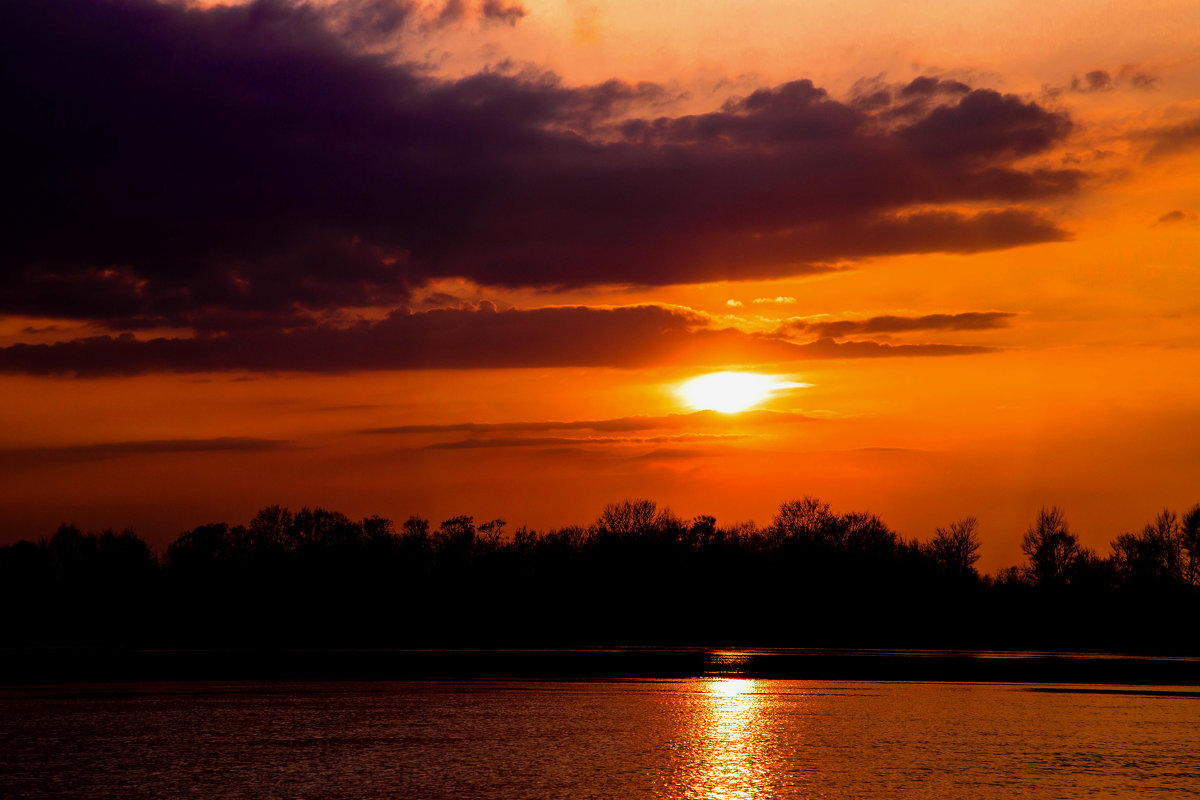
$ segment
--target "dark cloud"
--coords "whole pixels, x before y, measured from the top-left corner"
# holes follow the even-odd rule
[[[706,115],[638,117],[671,97],[656,85],[619,82],[572,88],[546,73],[488,71],[451,81],[360,48],[405,26],[422,6],[378,0],[349,0],[326,7],[276,0],[206,9],[141,0],[10,0],[0,5],[0,25],[11,160],[5,184],[14,211],[4,216],[0,313],[95,320],[118,330],[165,324],[210,330],[314,328],[311,318],[349,307],[401,305],[429,279],[455,276],[493,285],[555,287],[610,283],[663,284],[804,274],[841,259],[902,252],[975,251],[1061,239],[1064,231],[1024,205],[1077,190],[1083,172],[1025,166],[1017,160],[1051,150],[1071,128],[1066,116],[1010,95],[934,78],[882,91],[872,107],[837,100],[805,80],[762,89]],[[220,341],[144,345],[96,341],[81,348],[136,350],[205,364]],[[512,20],[520,6],[485,3],[480,14]],[[999,210],[963,214],[930,206],[986,203]]]
[[[900,90],[900,95],[907,98],[912,97],[927,97],[940,94],[961,95],[967,94],[971,91],[971,87],[964,83],[954,80],[942,79],[932,76],[919,76],[911,81]]]
[[[469,438],[456,438],[425,445],[428,450],[450,450],[528,447],[586,449],[615,445],[684,444],[739,440],[765,428],[818,422],[816,418],[801,414],[758,409],[731,415],[713,411],[706,411],[651,417],[631,417],[601,420],[516,422],[508,423],[465,423],[434,425],[411,425],[369,429],[359,432],[374,435],[423,435],[467,434]],[[551,436],[547,433],[587,432],[588,436]],[[643,434],[656,431],[690,431],[686,433],[662,433],[655,435],[620,435],[625,434]]]
[[[398,435],[461,433],[479,434],[514,433],[531,433],[555,431],[591,431],[599,433],[626,433],[652,430],[755,426],[815,422],[815,418],[802,414],[764,410],[750,410],[734,416],[710,410],[705,410],[682,414],[630,417],[600,420],[511,422],[507,423],[470,423],[411,425],[366,429],[358,433],[377,435]]]
[[[1200,148],[1200,118],[1194,118],[1173,125],[1158,127],[1143,132],[1140,138],[1150,141],[1150,147],[1146,154],[1146,160],[1153,160]]]
[[[1077,75],[1073,76],[1069,84],[1062,86],[1043,86],[1043,95],[1050,97],[1055,97],[1067,92],[1079,94],[1107,93],[1123,89],[1132,89],[1140,91],[1150,91],[1158,88],[1160,81],[1158,77],[1138,64],[1126,64],[1114,69],[1097,69],[1089,71],[1081,77]]]
[[[1072,91],[1087,93],[1112,91],[1115,87],[1111,76],[1106,70],[1095,70],[1085,74],[1083,78],[1073,77],[1070,87]]]
[[[435,18],[435,24],[439,27],[459,22],[463,20],[467,14],[467,10],[464,0],[446,0]]]
[[[1157,88],[1159,80],[1156,76],[1146,73],[1137,73],[1131,76],[1130,80],[1133,87],[1145,91],[1151,90]]]
[[[460,308],[471,306],[471,301],[458,296],[443,292],[433,292],[422,297],[412,304],[424,310],[443,308]]]
[[[497,438],[457,440],[428,445],[425,449],[438,450],[486,449],[520,447],[544,447],[566,445],[579,446],[588,444],[588,440],[568,437],[499,437]],[[610,442],[615,440],[600,440]]]
[[[414,0],[338,0],[333,3],[312,7],[311,12],[323,20],[330,29],[356,44],[370,44],[392,39],[411,22],[417,22],[416,27],[427,31],[458,25],[468,20],[477,19],[485,24],[515,25],[529,13],[518,3],[507,4],[497,0],[485,0],[477,6],[462,0],[438,0],[434,2],[418,2]],[[287,0],[274,0],[276,4],[296,5]]]
[[[939,344],[914,344],[894,345],[872,341],[861,341],[839,342],[827,337],[801,346],[809,358],[822,359],[874,358],[881,357],[934,357],[988,353],[997,351],[995,347]]]
[[[1069,87],[1070,91],[1080,93],[1110,92],[1122,87],[1127,87],[1143,91],[1155,89],[1159,83],[1157,76],[1143,69],[1137,64],[1125,64],[1114,72],[1103,69],[1092,70],[1081,77],[1073,77]]]
[[[1162,215],[1157,219],[1156,224],[1160,225],[1187,222],[1195,222],[1200,218],[1196,213],[1177,209],[1166,213]]]
[[[0,373],[71,374],[83,377],[171,372],[270,371],[338,373],[369,370],[454,369],[585,366],[633,368],[654,365],[686,365],[709,366],[790,362],[804,359],[959,355],[986,352],[989,348],[942,345],[891,345],[868,342],[839,343],[827,338],[800,345],[775,336],[708,327],[710,319],[694,312],[656,306],[611,308],[559,307],[511,311],[446,309],[417,313],[395,313],[378,322],[362,322],[342,328],[320,327],[286,332],[255,330],[190,338],[137,339],[130,334],[94,337],[50,344],[16,344],[0,349]]]
[[[16,345],[0,349],[0,371],[94,375],[237,370],[342,372],[360,370],[570,366],[577,365],[629,367],[660,363],[728,363],[740,360],[775,361],[797,358],[802,352],[797,346],[775,338],[707,328],[707,318],[689,311],[652,306],[607,309],[555,307],[516,311],[441,309],[420,313],[397,312],[378,322],[361,322],[343,328],[321,327],[293,331],[251,330],[203,337],[139,340],[130,335],[96,337],[48,345]]]
[[[317,16],[332,30],[353,44],[364,45],[388,40],[402,31],[420,10],[419,4],[408,0],[337,0],[320,6],[305,8],[306,12]]]
[[[550,457],[560,464],[566,459],[602,464],[630,461],[676,461],[703,458],[729,458],[744,452],[744,444],[733,437],[708,442],[698,441],[682,441],[670,446],[667,439],[660,443],[608,440],[601,439],[584,441],[566,438],[558,439],[548,437],[543,442],[532,438],[493,443],[468,441],[438,448],[426,448],[427,453],[452,453],[465,450],[470,451],[503,450],[519,448],[532,457]]]
[[[658,447],[648,452],[639,454],[632,457],[641,461],[662,461],[666,462],[704,458],[727,458],[739,452],[731,446],[714,446],[712,447]]]
[[[529,436],[462,439],[436,443],[425,446],[427,450],[451,450],[531,447],[555,447],[559,446],[588,447],[623,445],[725,441],[744,438],[743,436],[731,434],[697,434],[691,435],[640,437],[540,437]]]
[[[1067,134],[1071,124],[1065,116],[1049,112],[1034,103],[1026,102],[1017,97],[988,90],[972,90],[955,104],[938,106],[921,119],[899,130],[896,135],[916,152],[931,160],[962,164],[977,163],[992,164],[1001,159],[1024,156],[1044,151]]]
[[[486,20],[510,25],[514,25],[521,19],[527,15],[528,11],[518,3],[505,3],[500,0],[484,0],[481,7],[482,17]]]
[[[606,240],[600,237],[582,249],[573,244],[570,231],[530,232],[530,238],[510,245],[522,251],[520,259],[471,264],[472,276],[488,284],[517,286],[528,282],[576,289],[593,282],[602,273],[608,282],[666,284],[741,279],[771,279],[784,274],[799,275],[824,273],[837,269],[828,263],[841,259],[918,252],[974,253],[1069,238],[1067,233],[1034,211],[1017,208],[973,213],[941,210],[859,217],[797,219],[736,236],[717,227],[699,227],[674,234],[645,232],[644,244],[636,255],[629,252],[623,239]],[[1056,174],[989,175],[988,179],[1011,180],[1052,191]],[[560,269],[565,262],[577,266],[575,273]],[[807,261],[791,261],[800,252]],[[771,212],[763,207],[763,218]]]
[[[874,119],[892,126],[913,122],[928,113],[934,106],[955,102],[973,90],[969,85],[956,80],[927,75],[918,77],[905,84],[889,84],[880,77],[857,80],[851,91],[851,106],[872,114]]]
[[[205,439],[174,439],[106,442],[89,444],[24,448],[13,448],[0,450],[0,462],[10,467],[19,468],[40,465],[98,461],[130,456],[187,453],[220,452],[257,452],[279,450],[292,446],[288,441],[235,437],[220,437]]]
[[[867,335],[932,330],[982,330],[1006,327],[1016,314],[1009,312],[966,312],[955,314],[936,314],[917,316],[905,316],[885,315],[861,319],[839,320],[791,320],[782,327],[786,331],[809,334],[836,339],[854,335]]]

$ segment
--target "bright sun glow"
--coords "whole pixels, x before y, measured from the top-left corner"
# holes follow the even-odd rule
[[[697,410],[714,410],[725,413],[734,413],[748,409],[765,401],[772,393],[782,389],[805,385],[781,381],[777,377],[743,372],[719,372],[699,376],[686,381],[679,386],[678,391],[687,404]]]

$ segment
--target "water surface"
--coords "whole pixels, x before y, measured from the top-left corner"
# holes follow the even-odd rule
[[[699,678],[594,682],[507,681],[356,683],[228,683],[120,684],[0,690],[0,794],[5,797],[412,798],[968,798],[1200,797],[1200,694],[1175,688],[892,682],[858,682]]]

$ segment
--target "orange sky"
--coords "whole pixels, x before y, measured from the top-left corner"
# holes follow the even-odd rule
[[[56,242],[86,235],[33,206],[29,222],[46,234],[7,259],[0,315],[0,541],[46,536],[63,520],[88,528],[131,526],[159,545],[200,522],[245,520],[264,504],[321,505],[357,515],[506,518],[512,526],[587,523],[611,500],[646,495],[682,514],[767,522],[781,501],[812,493],[842,511],[870,509],[908,538],[972,513],[980,518],[984,570],[1019,562],[1019,538],[1041,505],[1060,504],[1085,543],[1100,550],[1162,509],[1200,502],[1200,5],[1184,2],[906,4],[743,2],[527,2],[522,15],[487,17],[475,3],[437,23],[442,6],[408,9],[402,25],[370,37],[340,16],[320,17],[349,59],[400,64],[436,91],[483,74],[533,83],[544,102],[573,103],[578,90],[612,79],[658,86],[602,117],[534,119],[536,130],[564,131],[607,154],[691,153],[692,141],[635,139],[625,120],[685,120],[726,108],[736,124],[756,122],[757,107],[735,100],[803,78],[828,92],[817,125],[843,114],[871,113],[870,153],[896,129],[862,98],[882,88],[894,99],[920,75],[965,86],[935,103],[958,109],[967,90],[994,90],[1024,120],[1011,136],[1066,119],[1036,144],[1002,143],[960,169],[1074,177],[1071,189],[1009,196],[972,190],[891,202],[882,218],[829,216],[828,228],[805,228],[827,212],[805,201],[808,143],[749,140],[766,129],[742,127],[702,152],[682,179],[716,193],[711,203],[683,198],[629,222],[601,188],[572,200],[614,226],[611,243],[571,215],[544,230],[582,237],[544,249],[494,232],[524,225],[522,214],[555,214],[537,179],[504,190],[505,206],[461,204],[472,226],[437,244],[438,260],[418,265],[425,239],[419,225],[391,238],[391,216],[337,207],[339,225],[404,269],[402,290],[378,280],[360,297],[336,281],[354,266],[315,272],[294,290],[279,270],[304,269],[239,250],[236,280],[278,282],[291,314],[309,315],[330,332],[299,339],[295,317],[240,345],[247,314],[259,325],[277,310],[213,300],[178,310],[179,286],[200,298],[210,272],[166,273],[123,242],[59,255]],[[778,414],[693,415],[673,389],[681,380],[723,367],[756,371],[807,385],[779,392],[761,406]],[[996,212],[1023,229],[955,244],[889,238],[878,225],[909,225],[947,213],[966,226]],[[739,184],[704,184],[707,166],[752,150],[769,182],[771,158],[802,165],[772,194]],[[188,347],[141,356],[147,340],[213,336],[236,345],[197,356]],[[823,189],[830,203],[871,194],[876,171],[846,173],[857,185]],[[137,315],[99,310],[119,282],[147,301]],[[476,160],[470,149],[451,154],[455,175],[471,181]],[[496,117],[536,113],[504,94]],[[65,302],[84,274],[95,303]],[[91,196],[65,177],[50,199]],[[451,339],[422,338],[425,323],[452,325]],[[820,323],[859,321],[830,342]],[[128,347],[79,343],[128,332]],[[721,205],[720,186],[746,201],[744,210]],[[266,213],[272,226],[294,206],[280,201]],[[233,256],[218,253],[202,269],[221,271]],[[464,251],[463,236],[501,243]],[[200,28],[198,6],[178,29]],[[721,238],[736,222],[749,238]],[[492,109],[489,84],[474,108]],[[383,334],[398,337],[364,355]]]

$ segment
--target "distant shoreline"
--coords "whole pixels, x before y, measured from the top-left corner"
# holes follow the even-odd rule
[[[775,679],[988,682],[1055,684],[1104,684],[1138,686],[1200,686],[1200,658],[1091,653],[974,651],[755,649],[614,647],[567,649],[421,649],[387,650],[281,649],[223,649],[9,648],[0,651],[0,686],[74,683],[241,680],[361,680],[365,681],[471,679],[607,680],[717,677]]]

